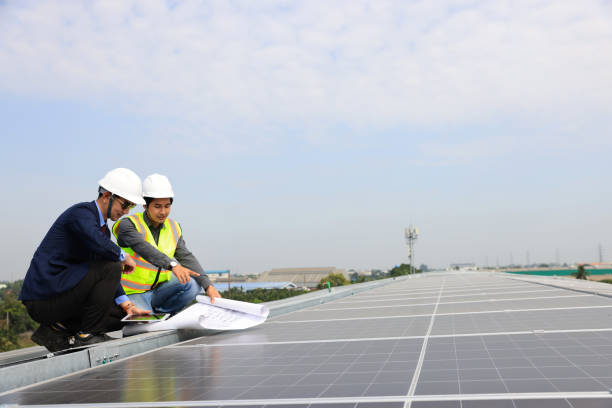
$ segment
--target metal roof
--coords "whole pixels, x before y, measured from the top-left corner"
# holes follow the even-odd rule
[[[148,406],[193,406],[300,407],[377,407],[462,407],[548,407],[591,408],[612,406],[612,285],[566,279],[539,278],[476,272],[472,273],[430,273],[368,286],[353,285],[335,291],[336,300],[320,304],[332,298],[322,292],[306,295],[303,301],[293,298],[282,303],[284,310],[294,312],[275,315],[262,325],[249,330],[206,336],[163,347],[106,365],[0,395],[0,404],[139,407]],[[369,290],[356,294],[357,288]]]

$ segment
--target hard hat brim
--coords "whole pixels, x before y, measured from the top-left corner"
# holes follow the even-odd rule
[[[147,203],[145,201],[142,197],[132,194],[125,193],[123,194],[118,191],[113,191],[112,187],[107,185],[104,181],[105,180],[100,180],[98,184],[101,187],[115,195],[119,196],[135,204],[143,205]]]
[[[131,194],[127,195],[119,195],[123,198],[130,201],[135,204],[142,205],[146,204],[146,201],[141,197],[136,196]]]

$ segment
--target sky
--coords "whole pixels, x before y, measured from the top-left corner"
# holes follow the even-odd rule
[[[535,262],[598,262],[600,244],[604,261],[612,261],[612,69],[612,2],[601,0],[575,0],[305,1],[54,1],[0,0],[0,131],[2,143],[0,182],[5,192],[0,219],[5,231],[0,279],[23,278],[33,253],[57,216],[74,203],[96,199],[97,183],[109,169],[127,166],[143,178],[154,172],[168,175],[177,197],[170,216],[181,223],[187,245],[206,269],[230,269],[237,274],[259,273],[272,268],[320,266],[361,269],[386,269],[408,261],[403,229],[412,224],[421,232],[414,248],[414,263],[443,268],[452,263],[473,262],[482,265]]]

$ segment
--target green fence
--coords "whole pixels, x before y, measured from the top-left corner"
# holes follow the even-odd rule
[[[530,275],[553,276],[563,276],[570,275],[577,272],[577,269],[534,269],[532,270],[526,269],[524,270],[509,270],[505,272],[510,273]],[[592,269],[588,268],[585,268],[589,275],[603,275],[612,274],[612,269]]]

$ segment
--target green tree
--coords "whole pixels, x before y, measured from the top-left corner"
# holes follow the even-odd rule
[[[22,285],[22,281],[18,281],[11,283],[6,283],[7,287],[0,290],[0,351],[7,351],[23,347],[19,340],[19,335],[26,332],[34,330],[39,325],[31,319],[24,305],[18,300],[17,295],[20,291]]]
[[[349,284],[349,282],[342,273],[330,273],[329,275],[321,279],[317,287],[320,289],[323,289],[327,287],[327,282],[329,282],[332,287],[337,286],[341,286]]]
[[[0,321],[2,321],[2,327],[15,334],[20,334],[35,329],[39,324],[32,320],[22,302],[18,300],[14,294],[10,294],[5,296],[3,300],[0,303]]]
[[[282,299],[299,295],[308,292],[303,290],[285,289],[265,289],[259,288],[245,292],[240,289],[242,288],[231,288],[231,292],[225,291],[221,292],[221,295],[225,298],[253,303],[260,303]]]
[[[576,279],[587,280],[588,278],[588,272],[583,264],[579,264],[581,265],[578,265],[577,272],[571,275],[576,277]]]
[[[17,336],[10,331],[4,328],[0,328],[0,352],[8,351],[20,348]]]
[[[357,272],[355,272],[350,275],[350,283],[353,284],[365,282],[368,280],[368,277],[363,275],[359,275],[359,273]]]
[[[400,276],[410,274],[411,272],[410,265],[408,264],[402,264],[398,266],[396,266],[389,271],[389,276],[392,277]],[[412,273],[420,273],[421,271],[413,267],[412,269]]]

